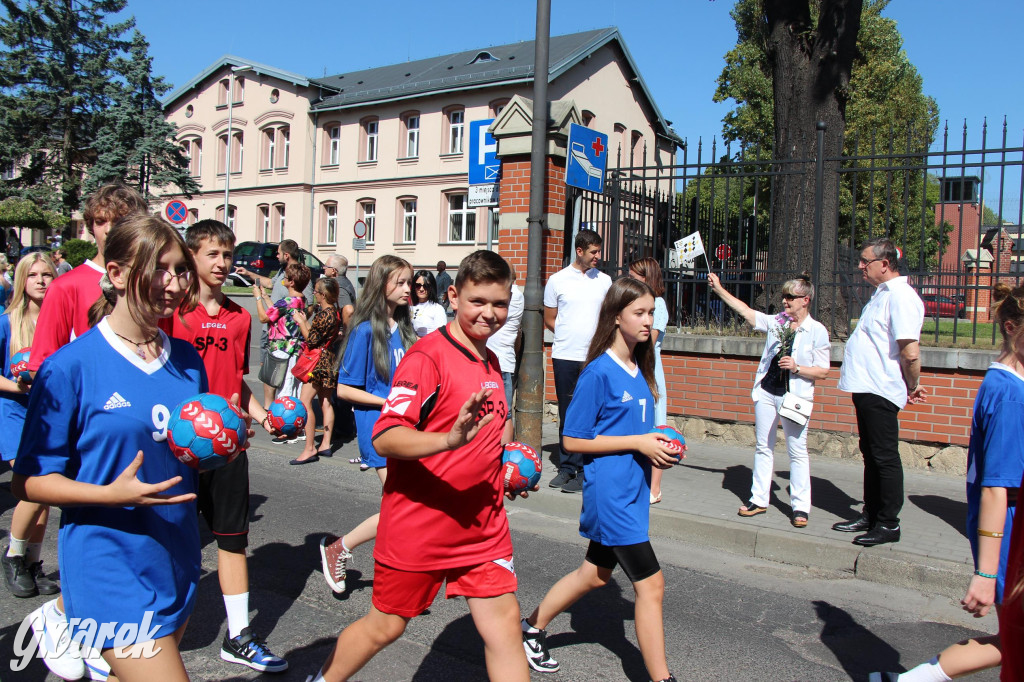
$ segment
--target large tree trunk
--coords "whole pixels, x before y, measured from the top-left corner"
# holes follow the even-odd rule
[[[836,261],[838,188],[836,161],[826,161],[822,192],[820,233],[815,228],[817,122],[825,122],[824,159],[835,159],[841,154],[845,122],[845,111],[863,0],[763,0],[766,23],[767,55],[772,74],[774,101],[776,172],[780,173],[776,180],[771,210],[772,230],[768,280],[780,282],[803,272],[814,273],[817,248],[817,318],[842,335],[849,324],[840,284],[842,275],[848,275],[849,263]],[[819,1],[818,26],[813,26],[809,2]],[[769,302],[778,297],[779,287],[768,287]]]

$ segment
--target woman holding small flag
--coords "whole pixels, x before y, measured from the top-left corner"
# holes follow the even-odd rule
[[[807,446],[807,425],[813,405],[814,381],[827,377],[830,366],[830,341],[826,328],[810,316],[809,307],[814,295],[814,287],[806,275],[784,282],[782,289],[783,311],[773,316],[754,310],[724,289],[718,276],[709,272],[708,281],[711,288],[722,300],[756,330],[768,334],[751,393],[755,407],[756,444],[751,495],[747,503],[739,508],[738,514],[745,518],[765,513],[769,502],[773,468],[774,443],[778,426],[781,420],[790,459],[791,524],[799,529],[807,526],[811,503],[811,490]]]

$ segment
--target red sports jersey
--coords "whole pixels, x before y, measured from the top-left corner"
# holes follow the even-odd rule
[[[161,321],[161,326],[165,332],[176,338],[186,340],[194,346],[202,358],[207,372],[210,392],[229,398],[234,394],[240,394],[244,375],[248,372],[248,351],[250,343],[251,314],[229,298],[224,302],[216,316],[211,317],[201,303],[193,310],[183,315],[181,319],[176,315]]]
[[[508,414],[500,368],[496,356],[489,351],[486,363],[451,336],[446,326],[414,343],[398,366],[392,381],[392,388],[374,429],[374,438],[393,427],[402,426],[429,432],[449,432],[468,396],[487,387],[493,391],[481,409],[481,416],[493,412],[496,417],[463,447],[416,460],[389,459],[374,554],[377,561],[402,570],[420,571],[472,566],[513,554],[508,525],[503,503],[503,484],[501,476],[501,436]]]
[[[54,280],[49,287],[37,320],[29,362],[29,371],[36,372],[44,360],[70,341],[85,333],[88,329],[88,310],[102,293],[98,283],[106,271],[91,261],[86,262]]]

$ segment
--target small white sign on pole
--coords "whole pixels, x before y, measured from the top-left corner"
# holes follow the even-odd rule
[[[495,206],[499,205],[499,186],[496,182],[491,184],[470,185],[468,193],[468,207]]]
[[[365,238],[354,238],[352,242],[352,246],[353,250],[357,251],[366,250],[366,242]]]

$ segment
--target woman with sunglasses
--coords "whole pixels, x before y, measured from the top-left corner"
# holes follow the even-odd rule
[[[780,420],[785,434],[790,462],[791,523],[795,528],[807,527],[811,503],[811,488],[807,447],[807,423],[800,424],[779,414],[787,391],[809,404],[813,399],[815,381],[827,377],[830,367],[830,341],[826,328],[810,316],[809,307],[814,295],[814,287],[806,275],[786,281],[782,288],[783,311],[774,316],[754,310],[724,289],[717,274],[709,273],[708,282],[714,292],[731,308],[756,330],[768,334],[755,378],[752,394],[755,407],[756,444],[751,495],[747,503],[738,509],[739,516],[750,517],[765,513],[769,502],[773,471],[774,442]]]
[[[436,281],[434,275],[425,269],[416,272],[414,277],[412,317],[413,325],[417,336],[421,338],[447,324],[447,315],[443,307],[439,302]]]

